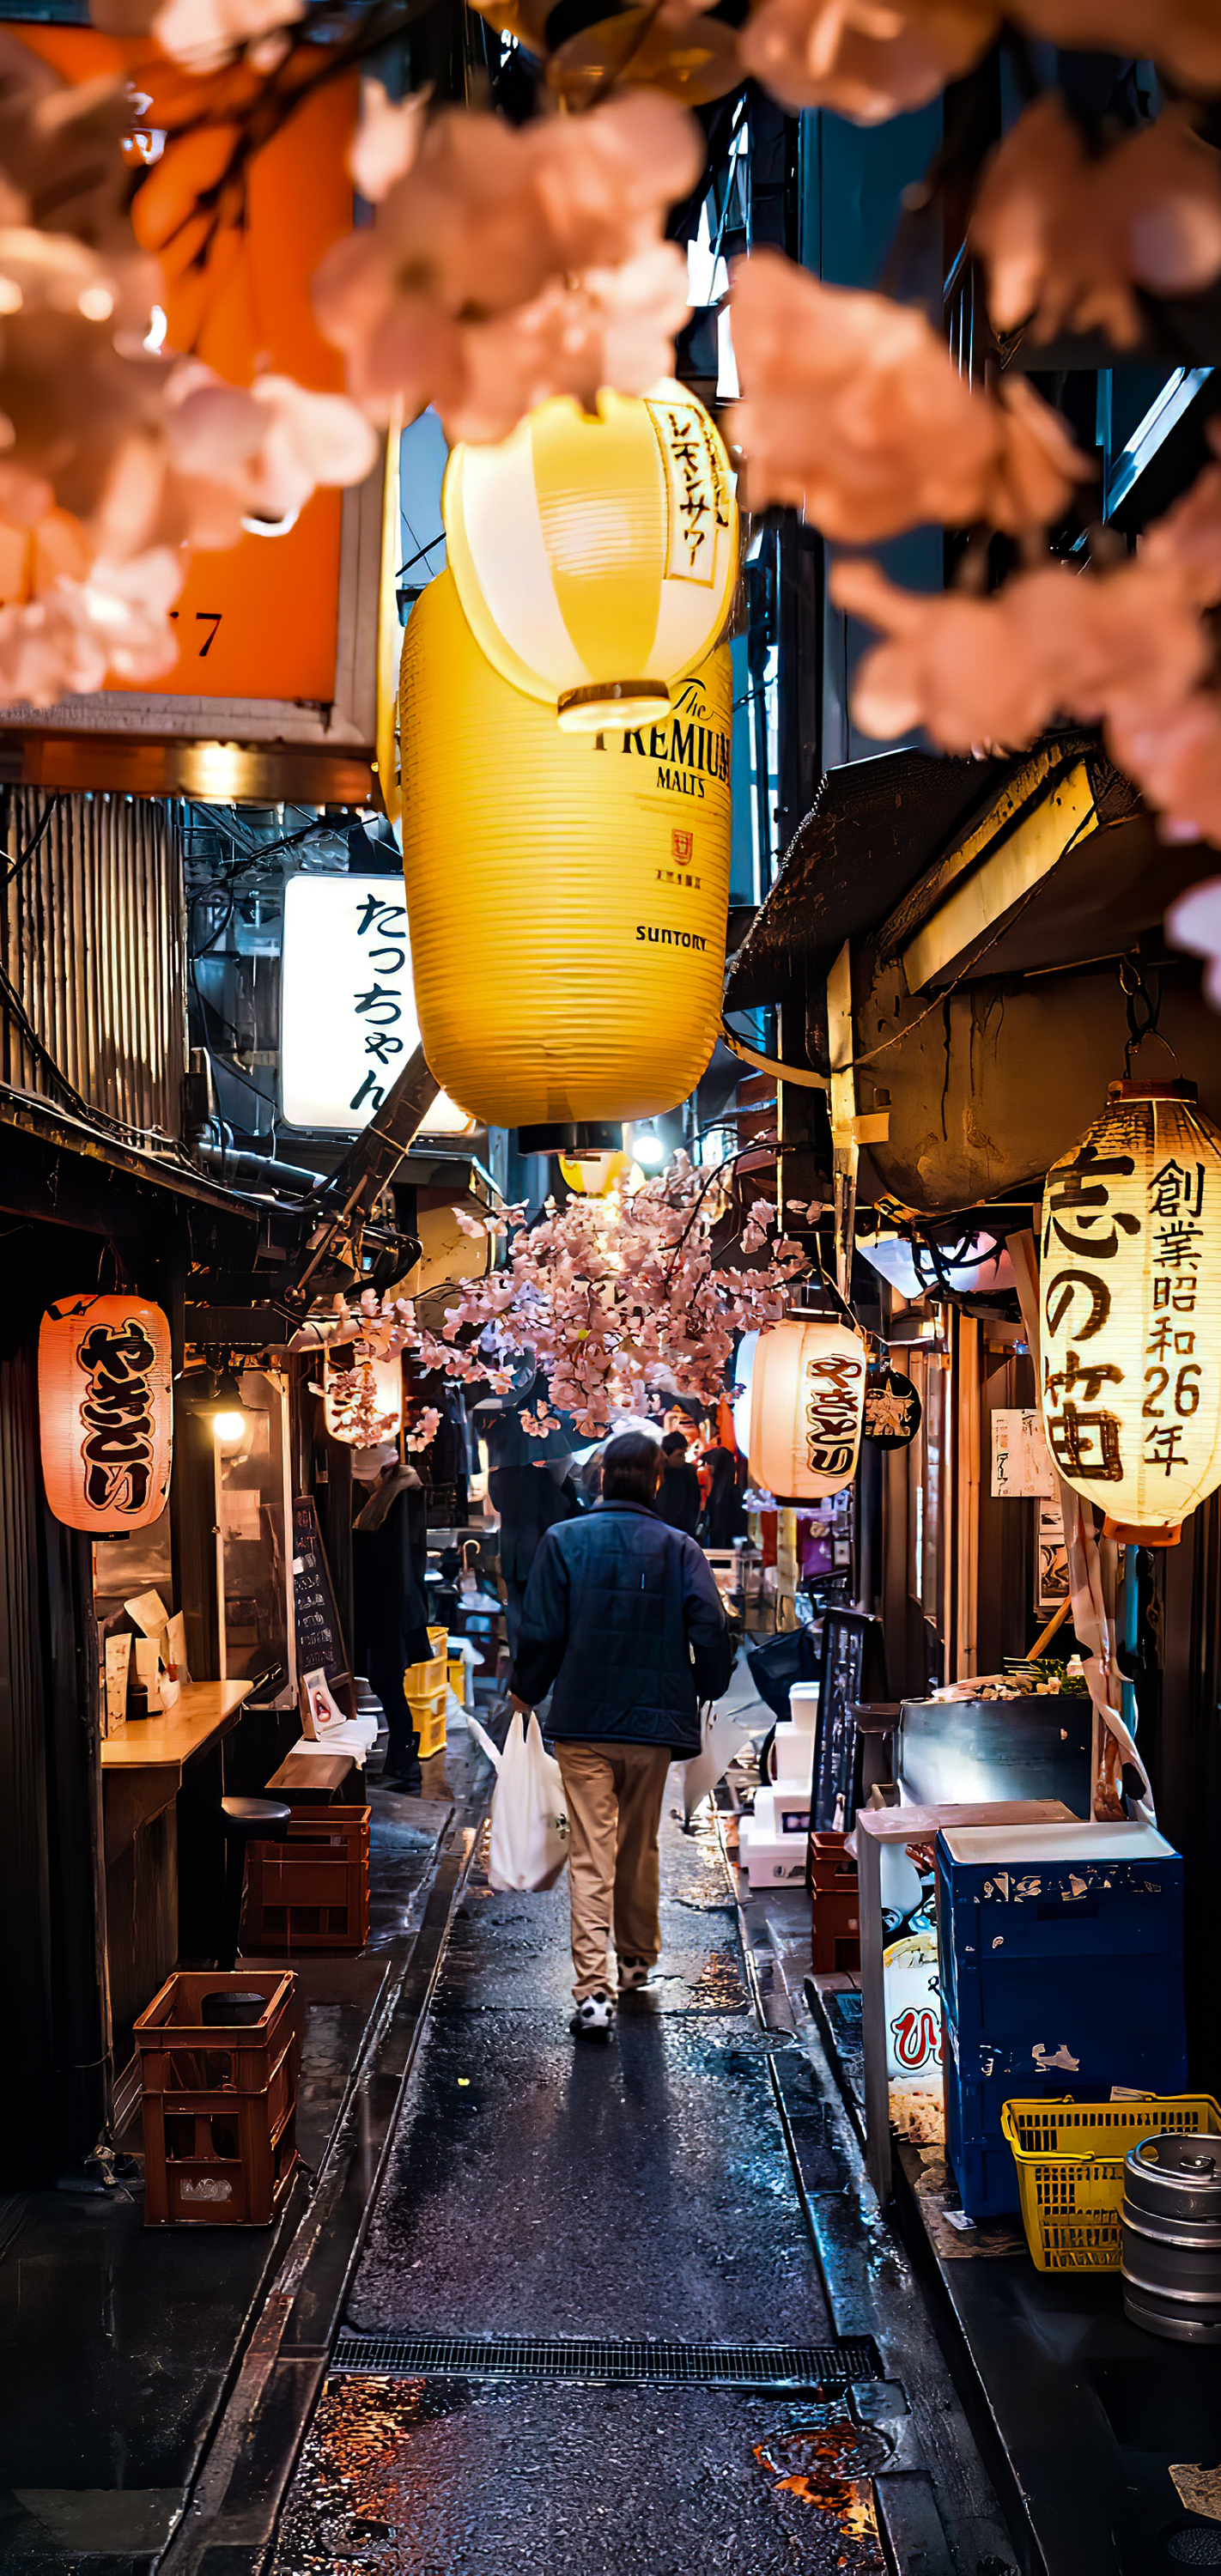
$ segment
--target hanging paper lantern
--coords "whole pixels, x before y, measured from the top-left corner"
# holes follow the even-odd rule
[[[1221,1483],[1221,1130],[1196,1108],[1194,1085],[1125,1082],[1110,1085],[1107,1112],[1047,1176],[1041,1267],[1043,1417],[1057,1471],[1077,1492],[1103,1508],[1108,1532],[1166,1544],[1189,1512]]]
[[[706,1069],[719,1029],[729,882],[731,670],[728,647],[681,683],[666,722],[592,738],[560,735],[545,707],[510,686],[478,650],[448,570],[425,591],[408,620],[402,663],[403,852],[417,1016],[428,1067],[449,1096],[487,1123],[504,1126],[641,1118],[683,1100]]]
[[[353,1342],[339,1345],[325,1354],[323,1391],[325,1429],[334,1440],[356,1447],[371,1447],[397,1438],[403,1419],[402,1359],[397,1353],[383,1358],[359,1335]]]
[[[632,1169],[632,1157],[621,1148],[594,1151],[571,1157],[564,1155],[558,1157],[560,1172],[569,1189],[578,1194],[597,1197],[606,1196],[617,1185],[622,1183]]]
[[[43,1317],[39,1339],[38,1376],[42,1472],[49,1508],[60,1523],[105,1537],[139,1531],[160,1516],[168,1496],[172,1459],[171,1342],[169,1322],[162,1309],[136,1294],[84,1294],[59,1300]]]
[[[787,1503],[835,1494],[852,1481],[858,1461],[867,1366],[865,1341],[846,1324],[836,1321],[791,1317],[759,1335],[752,1366],[749,1466],[753,1480]]]
[[[500,444],[455,447],[441,493],[448,559],[468,621],[483,653],[506,680],[553,710],[564,730],[597,731],[613,723],[650,724],[667,714],[673,685],[705,658],[723,632],[738,573],[738,513],[727,452],[703,404],[677,383],[663,382],[644,398],[602,390],[592,414],[567,395],[544,402]]]
[[[868,1372],[864,1402],[863,1438],[884,1449],[909,1446],[921,1426],[922,1408],[918,1391],[910,1378],[887,1367],[878,1367]]]

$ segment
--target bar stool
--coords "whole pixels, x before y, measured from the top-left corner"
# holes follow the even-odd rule
[[[251,1840],[286,1840],[292,1811],[289,1805],[272,1799],[227,1795],[220,1800],[223,1826],[226,1838],[226,1870],[222,1938],[217,1965],[222,1972],[235,1970],[240,1942],[247,1848]]]

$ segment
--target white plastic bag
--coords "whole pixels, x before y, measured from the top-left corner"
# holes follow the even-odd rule
[[[714,1708],[706,1714],[703,1727],[703,1747],[700,1755],[691,1757],[684,1766],[684,1812],[688,1823],[705,1799],[710,1796],[747,1737],[748,1731],[735,1712]]]
[[[502,1754],[474,1718],[467,1716],[468,1727],[498,1771],[498,1782],[494,1796],[488,1878],[492,1888],[499,1891],[544,1891],[556,1885],[568,1858],[568,1830],[563,1784],[558,1762],[545,1751],[537,1718],[532,1712],[527,1724],[514,1712]]]

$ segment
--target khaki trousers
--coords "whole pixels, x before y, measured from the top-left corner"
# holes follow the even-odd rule
[[[555,1746],[564,1785],[569,1825],[569,1873],[574,1992],[577,2002],[608,1986],[608,1945],[613,1931],[616,1956],[655,1963],[660,1952],[658,1835],[671,1756],[668,1748],[643,1745],[560,1741]]]

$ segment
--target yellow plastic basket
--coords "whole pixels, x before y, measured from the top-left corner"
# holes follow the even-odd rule
[[[447,1660],[448,1632],[446,1628],[429,1627],[428,1636],[433,1651],[430,1659],[405,1667],[403,1688],[409,1700],[428,1698],[438,1690],[444,1692],[447,1682]]]
[[[411,1711],[413,1728],[419,1735],[419,1759],[429,1760],[446,1746],[447,1693],[443,1687],[440,1691],[425,1695],[407,1694],[408,1705]]]
[[[1002,2128],[1016,2161],[1023,2222],[1032,2259],[1040,2271],[1118,2271],[1124,2160],[1129,2150],[1146,2138],[1166,2132],[1221,2133],[1221,2107],[1211,2096],[1183,2096],[1078,2104],[1070,2096],[1060,2100],[1011,2099],[1002,2106]]]

